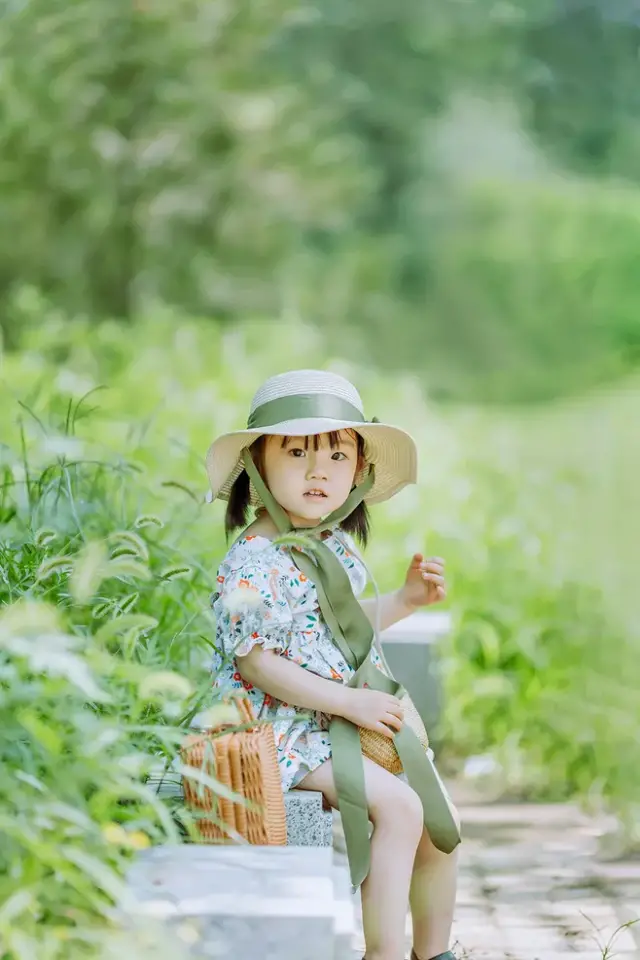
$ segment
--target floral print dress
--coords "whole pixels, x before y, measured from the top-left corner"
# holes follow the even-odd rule
[[[277,748],[283,789],[289,790],[308,774],[331,757],[331,743],[328,731],[329,716],[287,704],[244,681],[238,669],[237,657],[246,656],[257,644],[274,651],[329,681],[346,683],[354,673],[334,643],[321,614],[315,585],[293,564],[288,548],[275,545],[262,536],[246,536],[233,544],[218,571],[217,590],[211,601],[216,618],[216,650],[213,663],[214,691],[217,697],[244,690],[249,696],[256,718],[272,720]],[[330,533],[324,541],[344,565],[355,594],[361,594],[368,576],[351,538],[341,529]],[[372,651],[372,660],[381,666],[378,654]]]

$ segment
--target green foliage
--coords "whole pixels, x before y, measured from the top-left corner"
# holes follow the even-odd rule
[[[101,461],[78,457],[79,441],[72,435],[83,405],[72,400],[62,421],[54,413],[48,426],[34,414],[29,419],[38,426],[39,438],[30,440],[23,423],[19,447],[4,449],[0,490],[0,603],[5,609],[0,621],[0,832],[4,840],[0,846],[0,938],[8,958],[98,956],[104,948],[104,925],[112,923],[114,903],[123,899],[122,875],[132,852],[158,842],[179,842],[181,811],[171,811],[143,782],[151,768],[176,755],[181,725],[207,693],[212,630],[206,607],[207,576],[199,561],[186,562],[180,541],[181,525],[195,512],[182,504],[178,521],[167,504],[163,516],[137,512],[136,503],[145,493],[142,467],[114,459]],[[121,947],[130,952],[143,948],[130,940]]]
[[[485,751],[488,743],[503,768],[502,788],[529,799],[562,799],[579,796],[595,806],[610,805],[637,821],[636,800],[640,783],[637,763],[639,727],[634,693],[640,680],[637,630],[627,628],[603,605],[602,590],[583,581],[569,578],[558,562],[558,532],[555,516],[545,516],[545,500],[551,479],[559,489],[558,478],[540,476],[528,487],[517,473],[475,462],[469,464],[474,486],[474,497],[482,502],[482,517],[474,522],[476,541],[483,546],[466,565],[464,544],[453,546],[454,590],[459,594],[446,665],[450,708],[446,716],[447,733],[465,757]],[[575,484],[564,482],[563,501],[570,502]]]
[[[366,356],[383,368],[415,370],[440,398],[529,401],[578,392],[638,363],[638,293],[626,251],[635,249],[638,122],[636,70],[637,26],[616,5],[533,3],[528,0],[448,4],[405,0],[390,7],[379,0],[310,3],[270,0],[231,11],[230,3],[99,0],[33,0],[10,6],[0,22],[2,128],[0,132],[0,299],[4,334],[15,345],[25,324],[21,299],[25,285],[39,290],[66,316],[130,319],[157,302],[222,321],[287,314],[315,322],[331,339],[333,350]],[[581,255],[584,217],[575,206],[589,207],[593,257]],[[620,202],[620,180],[633,184]]]
[[[612,807],[637,829],[639,723],[635,692],[640,682],[638,607],[631,591],[616,594],[618,604],[606,592],[607,549],[620,550],[625,541],[601,542],[590,566],[590,539],[583,534],[594,505],[585,508],[589,478],[570,468],[565,449],[559,462],[529,465],[506,428],[494,429],[472,416],[466,423],[448,423],[452,433],[428,427],[433,455],[419,487],[404,504],[401,498],[373,539],[371,564],[384,572],[379,586],[389,589],[399,582],[409,552],[421,547],[446,559],[453,629],[442,648],[442,667],[447,697],[442,736],[449,758],[491,754],[499,764],[496,788],[514,796],[539,799],[579,797],[598,809]],[[413,533],[416,517],[426,518],[424,538]],[[632,562],[635,549],[630,542],[620,567]],[[511,428],[527,430],[527,423],[519,420]],[[547,440],[552,421],[546,416]],[[629,489],[629,503],[636,501]]]
[[[0,939],[8,957],[44,956],[76,956],[97,933],[97,921],[109,921],[113,902],[122,898],[122,871],[129,853],[162,839],[176,840],[176,830],[166,810],[140,782],[149,760],[141,745],[132,750],[130,718],[117,713],[123,688],[135,688],[136,677],[100,643],[71,632],[61,613],[46,604],[19,602],[6,609],[0,621],[0,659],[2,678],[0,689],[1,747],[0,832],[3,838],[0,859]],[[4,576],[11,581],[13,571],[3,563]]]

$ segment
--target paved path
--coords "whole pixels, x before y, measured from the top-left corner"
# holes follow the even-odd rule
[[[632,923],[640,918],[640,861],[605,863],[597,861],[597,827],[571,805],[471,805],[458,803],[464,828],[458,904],[453,937],[457,956],[464,960],[594,960],[617,957],[623,960],[640,960],[640,922]],[[361,957],[364,951],[360,924],[353,957]],[[407,923],[407,955],[410,948],[410,927]]]

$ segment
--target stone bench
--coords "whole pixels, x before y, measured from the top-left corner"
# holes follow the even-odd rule
[[[287,844],[291,846],[332,846],[332,812],[323,809],[322,795],[316,792],[296,790],[286,792],[284,797],[287,821]],[[164,765],[160,764],[147,781],[162,799],[183,800],[183,792],[180,774],[170,767],[166,772]]]
[[[321,793],[293,790],[284,794],[287,823],[287,847],[193,844],[159,846],[138,855],[128,876],[127,889],[128,898],[121,908],[123,926],[147,940],[178,951],[173,960],[198,960],[202,957],[230,957],[240,960],[351,960],[355,921],[347,864],[334,860],[332,848],[332,812],[324,809]],[[180,774],[161,764],[148,780],[161,798],[182,801],[183,792]]]
[[[441,717],[443,699],[438,660],[438,644],[451,630],[451,615],[444,611],[418,611],[381,633],[381,640],[385,657],[394,676],[408,691],[429,732],[432,743],[437,747],[437,730]]]

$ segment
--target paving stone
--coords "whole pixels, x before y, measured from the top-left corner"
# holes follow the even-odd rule
[[[508,940],[500,930],[494,927],[488,926],[477,928],[462,928],[454,924],[452,935],[454,942],[458,942],[468,953],[474,955],[478,949],[485,950],[489,949],[495,952],[506,952],[508,945]]]
[[[564,940],[571,945],[572,949],[579,952],[592,949],[595,945],[603,953],[634,952],[637,948],[636,942],[628,930],[620,929],[619,925],[611,925],[598,930],[588,931],[584,930],[578,932],[573,935],[565,934]]]
[[[553,911],[553,903],[546,906],[533,907],[529,910],[511,911],[500,905],[496,910],[494,915],[496,923],[502,927],[551,927],[566,926],[581,927],[593,929],[589,922],[591,920],[599,926],[609,923],[617,924],[615,912],[609,905],[599,905],[595,908],[590,909],[587,914],[588,918],[577,912]]]
[[[640,925],[617,932],[623,923],[640,917],[640,862],[600,864],[597,858],[598,826],[572,805],[458,804],[465,836],[460,852],[460,882],[452,938],[453,947],[459,960],[603,960],[603,948],[609,943],[611,959],[640,960]],[[357,910],[359,932],[353,943],[361,951],[355,955],[359,960],[364,950],[360,914]],[[406,917],[407,954],[411,944],[410,916]],[[455,785],[452,794],[456,802]]]
[[[530,951],[539,951],[545,954],[563,949],[564,944],[556,929],[552,927],[539,926],[522,928],[513,927],[505,928],[503,932],[505,944],[507,952],[518,952],[523,949]]]
[[[518,824],[529,830],[549,825],[574,828],[580,825],[589,825],[590,821],[578,808],[570,804],[489,803],[461,806],[461,820],[463,824],[477,823],[502,825],[507,824]],[[450,792],[456,802],[456,789],[452,785]]]
[[[619,904],[616,909],[616,915],[619,922],[624,925],[626,930],[633,940],[640,958],[640,915],[637,909],[631,908],[626,904]]]
[[[635,920],[640,922],[640,902],[636,902],[624,901],[620,906],[627,912],[628,916],[627,922]]]
[[[455,955],[462,960],[502,960],[502,956],[506,956],[501,950],[499,954],[494,949],[482,947],[475,948],[472,953],[466,949],[464,945],[460,943],[454,938],[452,941],[452,949]]]
[[[565,901],[550,901],[542,905],[539,912],[539,916],[557,924],[571,924],[593,928],[593,924],[615,919],[615,912],[611,903],[606,899],[586,898],[578,903],[569,903]]]
[[[640,860],[633,860],[626,862],[604,862],[600,864],[598,872],[603,878],[618,881],[631,881],[640,885]]]
[[[535,950],[528,950],[526,947],[522,948],[519,947],[516,951],[512,950],[506,954],[506,960],[603,960],[602,952],[596,948],[586,951],[577,952],[571,949],[559,950],[555,952]],[[625,960],[635,960],[635,957],[621,953],[619,956]],[[468,959],[475,960],[475,956]],[[493,960],[497,960],[494,955]]]
[[[458,899],[456,903],[456,917],[458,922],[470,923],[485,921],[492,915],[495,920],[495,915],[490,914],[489,910],[486,904],[483,905],[479,904],[471,906],[463,903]]]

